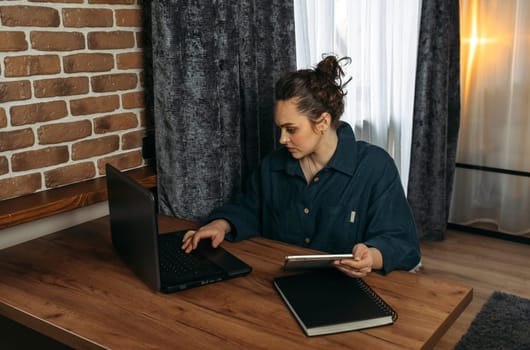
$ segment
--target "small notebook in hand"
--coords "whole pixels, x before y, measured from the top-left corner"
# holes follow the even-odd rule
[[[277,290],[306,334],[310,336],[320,335],[357,330],[391,324],[398,318],[396,312],[360,278],[351,278],[334,268],[322,270],[317,270],[305,273],[274,278],[274,285]]]

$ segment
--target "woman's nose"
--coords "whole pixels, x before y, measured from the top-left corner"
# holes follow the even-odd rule
[[[287,143],[289,140],[289,138],[286,132],[285,131],[281,131],[280,138],[279,140],[280,144],[287,144]]]

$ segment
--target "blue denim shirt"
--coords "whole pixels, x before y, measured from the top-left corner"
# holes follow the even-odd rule
[[[253,173],[241,194],[232,202],[212,211],[207,220],[223,218],[231,222],[232,230],[225,238],[234,241],[256,236],[260,236],[331,253],[351,253],[353,246],[361,242],[376,248],[383,254],[384,273],[397,269],[411,270],[419,263],[420,257],[419,243],[411,210],[404,193],[397,169],[392,158],[381,148],[355,139],[353,131],[348,124],[342,123],[338,130],[338,144],[335,152],[326,167],[319,171],[308,186],[299,163],[285,148],[278,149],[263,159],[258,170]]]

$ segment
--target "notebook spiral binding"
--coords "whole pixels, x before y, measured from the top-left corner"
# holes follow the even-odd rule
[[[361,289],[367,293],[375,301],[376,301],[379,306],[384,310],[388,312],[392,315],[392,320],[395,322],[398,318],[397,312],[386,302],[362,279],[358,278],[356,279],[361,287]]]

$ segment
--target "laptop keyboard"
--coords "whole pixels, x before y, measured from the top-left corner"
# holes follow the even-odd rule
[[[162,278],[171,280],[213,274],[223,272],[222,269],[196,251],[190,253],[186,253],[181,249],[182,241],[182,236],[172,234],[165,237],[160,237],[159,241],[160,265]]]

